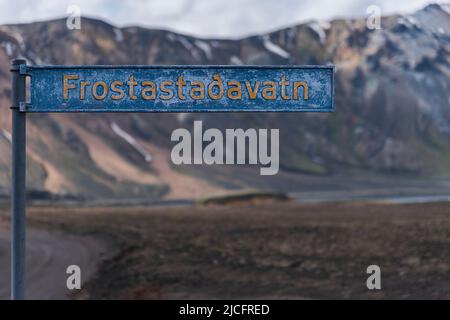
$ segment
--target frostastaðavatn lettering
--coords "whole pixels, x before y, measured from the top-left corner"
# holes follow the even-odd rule
[[[110,99],[119,101],[124,99],[137,100],[160,100],[164,101],[171,100],[177,101],[190,100],[219,100],[224,99],[241,100],[245,97],[250,100],[261,98],[265,100],[301,100],[305,101],[309,99],[309,85],[303,80],[290,80],[282,74],[279,79],[271,80],[238,81],[231,79],[224,79],[220,74],[216,74],[208,81],[202,78],[186,81],[182,74],[175,79],[137,80],[133,74],[126,79],[116,79],[109,81],[82,78],[76,74],[64,74],[63,79],[63,100],[74,98],[84,101],[89,95],[96,100]]]

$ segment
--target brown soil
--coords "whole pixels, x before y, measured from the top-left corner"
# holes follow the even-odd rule
[[[31,226],[61,231],[82,236],[91,236],[107,242],[112,250],[100,266],[99,271],[84,288],[80,298],[180,299],[203,298],[345,299],[390,299],[394,298],[409,299],[450,299],[450,203],[439,203],[402,205],[363,203],[302,204],[288,202],[272,204],[206,207],[199,206],[178,208],[92,208],[60,208],[36,207],[29,210]],[[380,265],[382,274],[382,291],[369,291],[366,287],[366,267],[373,264]]]

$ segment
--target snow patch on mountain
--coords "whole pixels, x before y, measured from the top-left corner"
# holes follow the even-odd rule
[[[16,47],[15,44],[12,43],[8,41],[4,41],[0,43],[0,47],[4,48],[6,53],[9,57],[13,57],[12,56],[14,52]]]
[[[215,48],[217,48],[221,46],[220,42],[216,40],[212,40],[214,41],[211,41],[211,46]]]
[[[236,65],[242,65],[244,64],[242,60],[238,57],[233,55],[232,57],[231,55],[230,62],[231,64]]]
[[[12,136],[10,132],[5,129],[2,128],[1,131],[2,134],[6,140],[8,140],[9,143],[12,143]]]
[[[114,133],[115,133],[120,137],[123,139],[128,143],[137,151],[141,154],[146,162],[151,162],[152,158],[150,154],[137,142],[135,138],[134,138],[128,133],[118,126],[116,122],[112,122],[111,121],[110,126]]]
[[[170,33],[169,32],[166,36],[168,40],[172,42],[176,41],[176,36],[174,34]]]
[[[195,60],[200,61],[201,59],[201,57],[195,46],[186,38],[182,36],[178,36],[177,38],[180,43],[184,46],[186,50],[190,52],[192,56]]]
[[[266,36],[263,36],[263,43],[265,48],[269,51],[285,59],[286,59],[290,58],[290,54],[282,48],[277,45],[271,41],[268,35],[264,35]]]
[[[418,29],[421,29],[421,26],[417,19],[414,16],[410,15],[408,16],[402,16],[397,19],[397,23],[406,27],[414,27]]]
[[[330,23],[325,21],[320,21],[314,20],[308,24],[308,27],[312,30],[318,35],[320,43],[323,44],[325,43],[326,39],[326,29],[327,31],[330,27]]]
[[[33,51],[29,50],[30,51],[26,52],[27,61],[30,61],[32,64],[37,65],[50,65],[50,63],[46,63],[36,54]]]
[[[25,42],[23,37],[20,33],[19,31],[15,31],[15,30],[8,29],[7,32],[18,44],[20,49],[23,51],[24,51],[26,47]]]
[[[450,3],[446,3],[448,4],[441,4],[439,5],[441,9],[445,12],[450,15]]]
[[[195,45],[201,49],[205,54],[207,58],[208,59],[212,59],[212,52],[211,48],[209,44],[201,40],[196,40],[195,43]]]
[[[124,38],[122,30],[118,28],[114,28],[115,40],[118,42],[122,42]]]

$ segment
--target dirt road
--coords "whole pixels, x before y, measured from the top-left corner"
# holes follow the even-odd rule
[[[58,235],[39,230],[29,229],[27,236],[27,271],[26,278],[27,282],[26,295],[26,299],[67,299],[71,293],[66,287],[66,280],[68,276],[66,273],[67,266],[74,264],[78,265],[81,269],[81,278],[83,283],[96,271],[97,265],[106,248],[98,241],[88,237],[78,237],[59,234]],[[0,299],[8,299],[10,292],[10,249],[9,230],[2,227],[0,230]]]

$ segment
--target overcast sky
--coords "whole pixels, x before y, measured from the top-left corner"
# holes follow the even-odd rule
[[[379,5],[383,14],[412,12],[434,1],[422,0],[126,0],[0,0],[0,24],[36,21],[65,16],[70,5],[77,5],[81,10],[81,14],[102,19],[117,26],[136,25],[174,30],[180,32],[205,37],[228,37],[235,38],[251,34],[265,32],[311,19],[329,19],[337,17],[348,17],[365,16],[367,7],[371,5]]]

